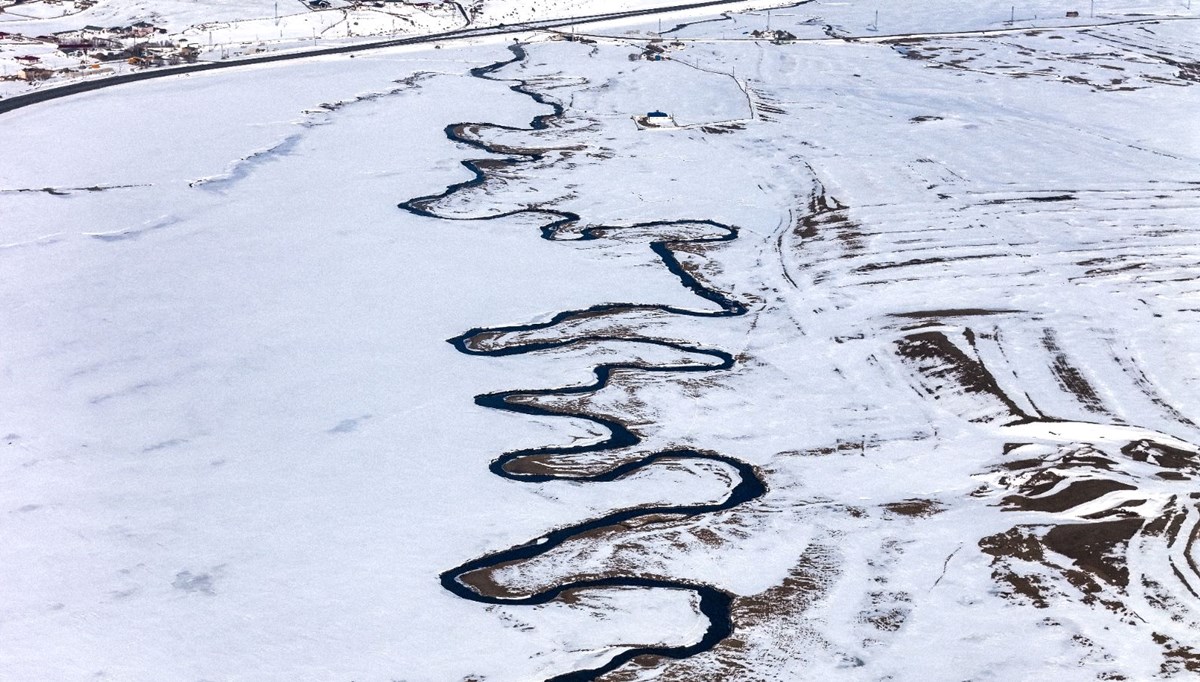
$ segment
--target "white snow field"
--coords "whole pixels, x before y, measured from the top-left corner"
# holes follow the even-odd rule
[[[804,3],[762,11],[672,14],[656,19],[576,26],[574,39],[551,33],[319,58],[124,84],[0,114],[0,329],[0,576],[0,679],[473,681],[576,680],[1185,680],[1200,674],[1200,284],[1200,42],[1188,7],[1148,1],[1075,7],[1054,3],[1009,6],[934,2],[902,8],[865,3]],[[652,130],[634,122],[657,110],[672,123]]]

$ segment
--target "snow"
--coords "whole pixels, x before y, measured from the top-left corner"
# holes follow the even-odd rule
[[[359,68],[348,79],[344,59],[313,62],[293,72],[308,84],[302,92],[270,68],[226,78],[206,76],[101,92],[16,113],[5,122],[5,145],[31,162],[4,170],[4,187],[86,186],[105,179],[136,187],[100,192],[5,194],[7,242],[57,237],[3,250],[9,271],[4,319],[12,331],[6,351],[9,506],[18,522],[5,529],[4,562],[17,578],[7,583],[4,676],[30,679],[99,672],[123,679],[154,679],[169,670],[182,677],[292,679],[324,670],[371,680],[410,672],[415,658],[439,650],[433,669],[463,677],[488,664],[464,630],[495,644],[492,662],[517,680],[535,670],[569,670],[574,649],[691,638],[697,619],[685,594],[602,595],[574,609],[552,605],[513,617],[542,625],[532,637],[441,591],[435,574],[472,553],[523,540],[557,517],[560,524],[618,504],[601,492],[553,484],[519,493],[486,471],[497,430],[534,444],[563,428],[528,424],[472,406],[474,392],[507,385],[507,371],[456,353],[444,340],[485,316],[524,319],[561,301],[565,282],[583,276],[593,285],[566,297],[580,305],[662,289],[670,302],[689,298],[637,253],[621,268],[544,241],[525,249],[528,232],[495,226],[443,227],[396,211],[397,201],[458,178],[453,145],[440,136],[444,116],[527,120],[529,101],[494,85],[485,111],[469,93],[481,92],[461,64],[420,55],[354,61]],[[663,469],[616,484],[630,496],[655,501],[676,487],[702,499],[723,494],[710,480]],[[165,124],[148,129],[122,128],[100,137],[69,119],[102,114],[106,107],[140,109]],[[300,136],[285,153],[269,155],[218,190],[188,183],[290,135]],[[390,81],[416,71],[442,72],[398,93],[314,116],[302,110],[392,87]],[[80,163],[65,166],[37,152],[56,131],[76,131]],[[567,380],[562,370],[538,366],[547,386]],[[639,631],[616,614],[653,613]],[[68,650],[44,644],[69,631],[75,644]],[[548,640],[561,654],[535,659]],[[492,279],[520,284],[486,293]],[[509,663],[513,645],[528,651]],[[212,107],[227,97],[237,108]]]
[[[0,298],[3,497],[0,678],[162,679],[532,680],[602,666],[621,651],[699,643],[709,625],[693,585],[730,594],[731,637],[693,657],[633,662],[600,679],[1005,679],[1187,676],[1199,607],[1182,576],[1194,576],[1199,395],[1196,333],[1197,103],[1190,12],[1149,1],[1097,6],[1097,19],[1061,20],[1061,2],[1020,6],[1015,34],[1000,3],[881,8],[860,3],[812,3],[773,10],[770,26],[801,38],[782,45],[748,39],[764,13],[686,13],[665,61],[630,60],[659,29],[644,18],[576,28],[589,42],[530,34],[525,58],[481,79],[468,71],[512,56],[496,42],[376,51],[175,77],[104,89],[5,113],[0,143],[19,163],[0,166]],[[578,589],[542,605],[482,604],[446,592],[438,576],[468,560],[529,543],[546,551],[480,571],[500,594],[527,596],[598,576],[650,578],[677,587]],[[539,463],[557,479],[538,483],[496,477],[487,465],[507,451],[603,442],[608,432],[584,413],[624,422],[641,440],[627,449],[555,453]],[[736,468],[703,452],[750,464],[767,487],[763,496],[712,513],[645,516],[550,544],[549,534],[619,510],[720,505],[739,482]],[[397,207],[472,178],[461,160],[491,158],[482,145],[505,150],[514,164],[487,167],[485,181],[429,203],[427,218]],[[685,288],[649,243],[666,244],[686,274],[748,308],[741,316]],[[1090,556],[1061,537],[1138,520],[1135,534]],[[531,390],[518,400],[574,416],[529,416],[476,406],[476,395]],[[687,451],[608,482],[571,481],[656,452]],[[552,241],[539,236],[551,213],[512,215],[533,207],[581,216]],[[540,390],[591,385],[598,365],[625,365],[597,392],[544,394]],[[526,126],[552,109],[509,87],[517,81],[564,108],[543,130]],[[680,127],[643,131],[631,119],[660,108]],[[626,6],[579,2],[529,10],[587,13]],[[468,354],[445,342],[471,329],[497,330],[466,339]],[[737,240],[710,243],[718,224],[738,227]],[[492,4],[479,16],[509,21],[510,5]],[[715,369],[714,350],[734,357],[732,369]]]

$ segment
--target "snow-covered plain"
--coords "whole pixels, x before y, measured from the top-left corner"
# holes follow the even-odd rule
[[[5,114],[0,140],[16,163],[0,168],[0,296],[4,519],[0,529],[0,679],[176,679],[535,680],[603,666],[619,652],[699,643],[712,619],[697,611],[701,587],[726,593],[731,635],[683,661],[649,654],[589,680],[1184,679],[1200,670],[1198,467],[1200,190],[1196,27],[1183,8],[1145,2],[1104,8],[1103,26],[1008,30],[999,3],[976,5],[967,16],[946,2],[881,13],[878,32],[850,41],[875,5],[814,3],[773,11],[770,28],[816,41],[776,44],[745,39],[766,15],[686,16],[665,61],[635,60],[659,25],[580,26],[587,43],[528,36],[516,58],[499,43],[371,53],[119,86]],[[452,568],[618,511],[645,507],[646,515],[582,532],[529,557],[456,576],[485,598],[518,599],[582,581],[641,579],[677,588],[581,588],[538,606],[483,604],[444,591],[438,577]],[[740,475],[720,458],[750,465],[766,492],[727,509],[695,515],[651,511],[721,506]],[[474,396],[516,390],[508,402],[573,416],[522,416],[473,404]],[[587,413],[636,433],[636,445],[602,449],[608,430]],[[631,119],[659,108],[681,127],[641,131]],[[615,481],[578,481],[673,450]],[[598,391],[544,391],[591,384],[599,366],[621,365]],[[524,450],[507,480],[487,469],[495,457]],[[443,191],[471,178],[459,161],[478,158],[481,182]],[[153,125],[95,128],[134,112]],[[538,228],[567,217],[549,241]]]

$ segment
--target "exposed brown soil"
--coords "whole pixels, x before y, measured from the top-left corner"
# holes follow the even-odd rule
[[[961,309],[937,309],[933,310],[892,313],[891,317],[921,319],[937,319],[955,317],[989,316],[1019,313],[1019,310],[1007,309],[995,309],[963,308]]]
[[[821,574],[810,561],[805,560],[786,577],[781,584],[756,595],[737,598],[732,609],[735,622],[741,624],[760,623],[800,609],[807,608],[826,588],[826,583]]]
[[[490,597],[505,599],[519,598],[523,595],[499,584],[492,578],[495,572],[518,562],[511,562],[463,574],[458,578],[461,582],[482,595]]]
[[[1196,470],[1200,469],[1200,457],[1195,453],[1143,440],[1139,440],[1128,444],[1121,449],[1122,453],[1140,462],[1150,462],[1158,466],[1174,469],[1189,469]]]
[[[1052,527],[1044,536],[1044,543],[1048,548],[1073,560],[1076,566],[1087,573],[1098,577],[1113,585],[1124,588],[1128,585],[1129,574],[1123,557],[1118,550],[1130,540],[1142,526],[1145,520],[1138,518],[1130,518],[1108,521],[1078,524],[1064,524]]]
[[[1168,546],[1173,546],[1177,538],[1183,523],[1187,515],[1177,508],[1177,497],[1172,495],[1166,506],[1167,511],[1147,523],[1143,532],[1148,535],[1163,536],[1167,538]]]
[[[1073,482],[1062,490],[1052,495],[1041,497],[1029,497],[1025,495],[1014,495],[1003,498],[1002,502],[1005,506],[1026,511],[1036,511],[1058,513],[1096,499],[1111,492],[1122,490],[1136,490],[1135,486],[1108,479],[1088,479]]]
[[[721,680],[744,682],[768,682],[768,678],[754,672],[753,657],[764,655],[781,656],[785,652],[775,651],[767,653],[753,647],[736,633],[755,628],[767,628],[785,631],[790,635],[779,643],[793,640],[800,641],[820,637],[815,632],[811,632],[803,621],[804,613],[827,592],[830,577],[835,570],[833,562],[835,554],[831,548],[814,546],[789,573],[782,583],[756,595],[736,597],[731,610],[731,615],[736,625],[735,634],[727,638],[702,657],[703,661],[689,659],[680,661],[650,656],[639,657],[636,667],[632,663],[602,677],[603,682],[626,682],[645,677],[648,670],[653,670],[655,682],[714,682]]]
[[[548,475],[565,477],[593,475],[610,469],[643,456],[641,452],[617,453],[603,453],[604,457],[598,456],[583,462],[579,456],[533,455],[514,458],[505,463],[504,468],[507,472],[519,475]]]
[[[852,270],[856,273],[866,273],[889,269],[965,261],[1007,257],[1008,254],[996,253],[994,254],[978,254],[958,256],[917,258],[904,261],[867,263]]]
[[[814,192],[808,204],[807,211],[797,222],[793,229],[794,234],[804,239],[811,239],[817,237],[819,230],[822,226],[839,224],[849,220],[845,207],[835,199],[828,196],[820,187],[820,191]]]
[[[551,152],[574,151],[581,151],[587,148],[583,145],[567,145],[543,147],[528,147],[507,145],[490,141],[485,144],[490,152],[499,154],[515,156],[541,156]],[[487,124],[460,123],[453,126],[453,133],[461,138],[482,141],[480,129],[493,127]]]
[[[1166,659],[1159,670],[1165,675],[1174,675],[1184,671],[1191,672],[1200,672],[1200,652],[1190,646],[1184,645],[1170,637],[1159,633],[1154,633],[1151,638],[1163,648]]]
[[[1042,339],[1043,347],[1050,353],[1052,360],[1050,367],[1059,383],[1065,390],[1074,395],[1084,408],[1094,413],[1108,414],[1108,410],[1095,388],[1089,383],[1080,370],[1071,364],[1067,356],[1060,348],[1053,330],[1044,329]]]
[[[1007,409],[1014,418],[1025,417],[1018,406],[1001,390],[994,378],[981,362],[969,356],[948,339],[944,333],[937,331],[910,334],[897,342],[897,351],[901,358],[911,364],[922,377],[926,392],[937,399],[942,388],[947,386],[956,387],[965,393],[988,396]]]
[[[999,466],[1002,468],[1011,471],[1016,471],[1033,468],[1043,465],[1043,460],[1034,458],[1029,459],[1016,460],[1004,463]]]
[[[1029,533],[1022,527],[1016,527],[1004,533],[994,535],[983,538],[979,543],[982,551],[996,558],[1015,558],[1031,562],[1042,563],[1045,558],[1043,548],[1037,537]]]
[[[993,577],[997,582],[1008,585],[1015,594],[1023,596],[1038,608],[1046,608],[1048,604],[1041,580],[1038,576],[1024,576],[1008,568],[1006,559],[1013,558],[1036,563],[1044,563],[1045,557],[1044,550],[1038,538],[1020,527],[1002,533],[986,537],[980,540],[979,545],[983,552],[994,557],[993,566]]]
[[[909,499],[903,501],[884,504],[882,507],[892,513],[904,516],[919,518],[925,518],[940,513],[945,510],[945,506],[941,503],[934,500],[924,499]]]
[[[989,205],[1000,205],[1014,203],[1039,203],[1074,201],[1077,197],[1070,194],[1061,194],[1063,195],[1039,196],[1032,196],[1008,198],[989,200],[982,203]]]

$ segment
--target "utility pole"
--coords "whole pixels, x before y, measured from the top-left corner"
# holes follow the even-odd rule
[[[274,5],[274,22],[275,26],[279,26],[278,0],[275,0]]]
[[[766,13],[766,30],[769,32],[771,29],[771,11],[769,8]]]
[[[1015,23],[1015,6],[1011,6],[1010,21],[1010,25],[1011,25]]]
[[[1090,12],[1090,18],[1094,18],[1095,14],[1094,13],[1094,7],[1095,1],[1091,0],[1090,7],[1091,7]]]

